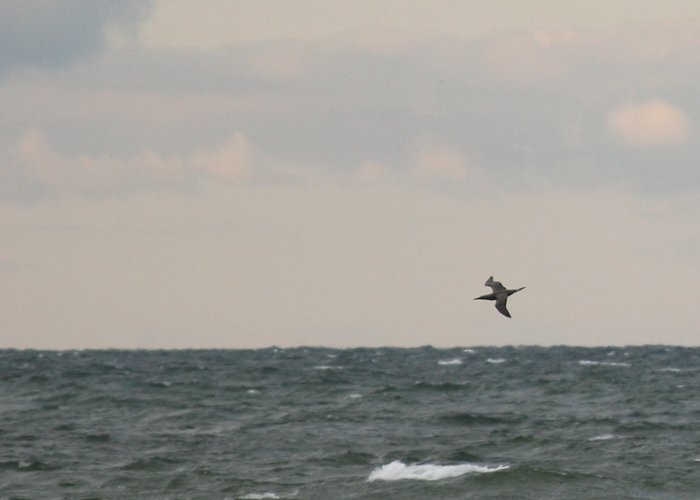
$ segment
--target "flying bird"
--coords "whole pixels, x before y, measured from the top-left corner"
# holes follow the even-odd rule
[[[486,281],[485,286],[491,287],[492,293],[480,296],[473,300],[492,300],[496,301],[495,306],[498,311],[506,317],[511,318],[510,314],[506,307],[507,297],[525,288],[523,287],[516,289],[507,289],[499,282],[493,280],[493,275]]]

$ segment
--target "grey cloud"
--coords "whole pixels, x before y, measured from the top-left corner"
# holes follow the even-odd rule
[[[7,127],[18,137],[29,127],[38,127],[58,151],[129,158],[148,148],[165,157],[218,149],[233,133],[242,132],[267,163],[316,165],[347,174],[364,162],[373,161],[399,173],[410,169],[415,144],[429,136],[463,153],[492,184],[514,189],[550,183],[585,189],[609,185],[661,194],[700,188],[700,174],[695,164],[700,151],[696,128],[700,121],[700,31],[692,27],[562,33],[518,32],[470,42],[447,38],[417,40],[389,51],[341,40],[244,44],[214,51],[126,49],[109,51],[58,75],[47,72],[27,77],[26,88],[51,88],[53,92],[90,97],[90,105],[64,107],[54,113],[37,113],[23,121],[21,111]],[[667,147],[631,147],[615,140],[608,131],[607,117],[620,103],[659,99],[681,110],[694,125],[686,142]],[[0,112],[9,116],[9,95],[0,86]]]
[[[144,0],[0,0],[0,76],[16,66],[26,66],[57,67],[80,59],[102,47],[104,39],[104,26],[112,21],[132,26],[149,10],[151,1]]]

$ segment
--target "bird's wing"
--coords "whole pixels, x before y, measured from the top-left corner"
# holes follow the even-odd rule
[[[507,295],[503,294],[497,297],[495,305],[496,308],[500,313],[509,318],[511,318],[511,316],[509,312],[506,307],[507,297]]]
[[[500,282],[496,281],[493,280],[493,276],[492,276],[486,281],[485,286],[491,287],[494,293],[499,291],[506,290],[506,289]]]

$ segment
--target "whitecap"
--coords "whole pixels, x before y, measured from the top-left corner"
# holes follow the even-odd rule
[[[615,435],[611,434],[605,434],[603,435],[595,436],[588,439],[588,441],[601,441],[615,439],[616,437]]]
[[[659,371],[664,372],[680,372],[683,370],[676,368],[664,368],[659,370]]]
[[[473,349],[472,349],[466,348],[468,349],[464,349],[463,352],[471,354],[475,354],[477,352]]]
[[[407,479],[431,481],[435,481],[443,479],[457,477],[469,473],[488,473],[506,469],[509,467],[502,465],[494,467],[483,466],[472,464],[450,465],[427,464],[419,465],[407,465],[399,461],[395,461],[390,463],[372,471],[367,480],[372,481],[380,480],[385,481],[394,481]]]
[[[357,393],[352,393],[354,394],[350,394],[349,397],[351,399],[357,399],[362,398],[362,395]]]
[[[335,370],[342,369],[342,367],[337,366],[319,365],[320,366],[316,366],[312,369],[319,370]]]
[[[586,360],[581,360],[580,359],[579,364],[585,366],[611,366],[628,367],[632,366],[628,363],[605,362],[601,362]]]
[[[451,360],[442,360],[438,361],[438,364],[441,365],[458,365],[462,364],[462,360],[460,359],[453,359]]]
[[[246,495],[242,497],[239,498],[243,499],[250,500],[275,499],[278,499],[282,497],[280,497],[274,493],[264,493],[260,494],[256,493],[252,493]]]
[[[488,358],[487,361],[489,363],[495,364],[499,364],[505,362],[506,360],[502,358]]]

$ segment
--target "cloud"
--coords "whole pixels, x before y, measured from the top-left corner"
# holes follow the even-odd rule
[[[563,76],[569,69],[570,62],[559,49],[558,45],[570,43],[578,37],[575,33],[547,33],[540,31],[524,31],[492,39],[485,43],[480,57],[482,66],[485,74],[499,81],[507,81],[521,83],[534,83],[549,80]]]
[[[469,167],[469,163],[464,153],[458,149],[423,137],[414,148],[413,155],[413,163],[410,167],[410,174],[414,179],[421,180],[442,180],[461,181],[470,177],[471,173]]]
[[[377,161],[367,160],[361,163],[353,174],[353,179],[358,182],[367,184],[374,183],[384,180],[387,176],[388,168]]]
[[[700,188],[696,165],[700,145],[689,139],[700,114],[694,90],[700,81],[700,30],[687,26],[589,31],[518,31],[470,41],[438,36],[394,40],[364,31],[359,40],[347,35],[320,41],[245,43],[214,50],[113,47],[62,71],[18,72],[0,84],[0,144],[14,141],[34,126],[51,139],[51,151],[70,151],[70,157],[148,163],[144,152],[149,151],[170,167],[170,179],[181,167],[185,184],[198,176],[246,178],[244,158],[253,153],[257,168],[286,164],[286,178],[342,179],[349,182],[402,181],[406,174],[420,181],[451,183],[463,190],[476,177],[501,189],[522,190],[549,184],[588,189],[613,185],[632,190],[643,188],[659,193]],[[228,140],[231,169],[216,170],[223,164],[211,158]],[[106,184],[136,187],[136,172],[125,181]],[[247,142],[232,139],[238,131]],[[622,149],[611,137],[630,147]],[[3,161],[0,171],[11,168]]]
[[[220,149],[212,151],[201,151],[188,156],[175,155],[164,157],[149,148],[128,158],[116,158],[111,156],[65,155],[55,150],[41,131],[37,129],[30,129],[20,139],[14,148],[14,156],[25,177],[30,181],[40,185],[48,192],[61,193],[77,193],[95,195],[145,189],[159,189],[165,187],[183,187],[202,177],[226,182],[247,180],[251,177],[250,167],[253,161],[253,152],[244,134],[235,132]]]
[[[686,141],[690,135],[691,129],[691,123],[687,116],[678,108],[662,100],[656,99],[640,103],[626,103],[619,106],[612,111],[608,117],[608,126],[611,133],[625,144],[634,147],[646,147],[679,145]]]
[[[290,46],[286,46],[272,45],[253,52],[249,55],[249,69],[252,74],[270,78],[291,78],[296,77],[304,73],[307,68],[307,61],[303,50],[298,50],[298,47]]]
[[[197,153],[190,158],[188,163],[210,176],[223,180],[232,181],[236,181],[248,179],[251,174],[250,169],[253,159],[253,151],[245,135],[241,132],[237,132],[231,136],[229,140],[218,151]]]
[[[138,0],[0,0],[0,75],[16,66],[34,66],[57,67],[80,59],[101,48],[105,40],[105,28],[112,23],[127,25],[134,25],[149,9],[151,2]]]

